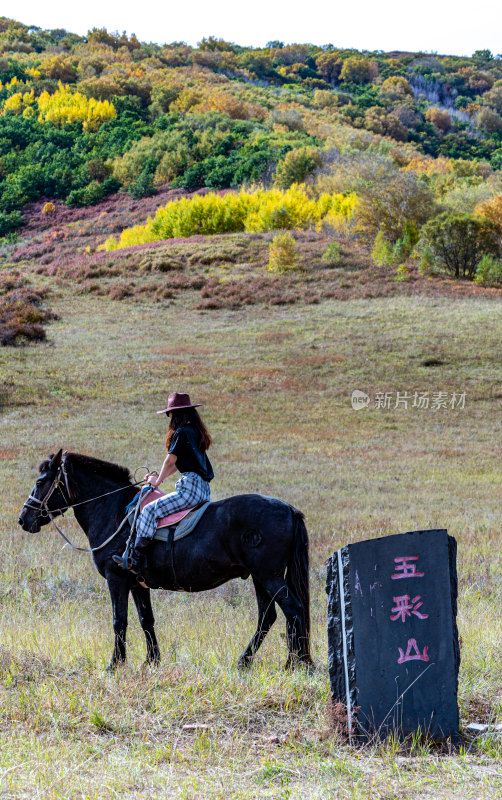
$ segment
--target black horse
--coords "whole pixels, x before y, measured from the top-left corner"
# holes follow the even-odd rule
[[[143,574],[149,587],[196,592],[214,588],[232,579],[252,577],[258,602],[258,626],[254,635],[237,662],[240,667],[249,666],[268,631],[276,620],[275,603],[279,605],[286,618],[289,652],[287,668],[298,662],[311,665],[309,638],[310,631],[308,535],[301,512],[281,500],[256,494],[236,495],[209,505],[193,534],[176,542],[170,555],[164,542],[153,540]],[[53,518],[71,507],[79,524],[88,538],[95,566],[107,582],[112,601],[115,642],[110,668],[125,660],[128,598],[131,591],[146,639],[148,663],[158,663],[160,655],[156,637],[149,589],[139,585],[135,577],[116,566],[111,557],[125,548],[129,533],[128,523],[104,546],[123,520],[126,506],[133,498],[137,491],[126,468],[80,454],[60,451],[40,464],[37,481],[20,514],[19,523],[25,531],[36,533]]]

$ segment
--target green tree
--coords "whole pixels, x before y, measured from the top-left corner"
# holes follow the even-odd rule
[[[500,252],[500,237],[498,231],[490,221],[467,214],[443,212],[422,227],[418,248],[423,249],[428,248],[437,264],[457,278],[474,279],[479,264],[484,255],[498,256]]]

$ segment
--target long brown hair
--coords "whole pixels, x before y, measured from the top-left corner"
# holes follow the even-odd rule
[[[172,411],[166,439],[166,448],[169,449],[170,443],[175,431],[184,426],[191,424],[199,432],[199,445],[202,451],[206,451],[210,446],[212,442],[212,438],[199,414],[195,408],[188,408],[186,409],[180,409]]]

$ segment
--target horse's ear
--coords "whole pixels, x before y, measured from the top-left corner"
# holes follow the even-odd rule
[[[61,448],[56,455],[51,456],[51,465],[50,463],[51,468],[55,468],[59,466],[60,465],[63,451],[62,448]]]

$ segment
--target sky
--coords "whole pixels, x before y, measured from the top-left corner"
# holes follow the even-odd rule
[[[427,0],[412,4],[403,0],[343,0],[334,1],[276,0],[193,0],[189,2],[166,0],[160,3],[111,0],[88,0],[84,2],[19,0],[9,5],[0,0],[0,16],[12,17],[24,23],[45,28],[62,28],[83,35],[92,27],[105,27],[110,31],[135,33],[141,41],[163,43],[183,41],[193,46],[204,37],[214,36],[242,45],[261,47],[271,40],[320,44],[330,43],[338,47],[385,51],[404,50],[469,55],[479,49],[490,49],[494,55],[502,53],[502,4],[497,0]]]

